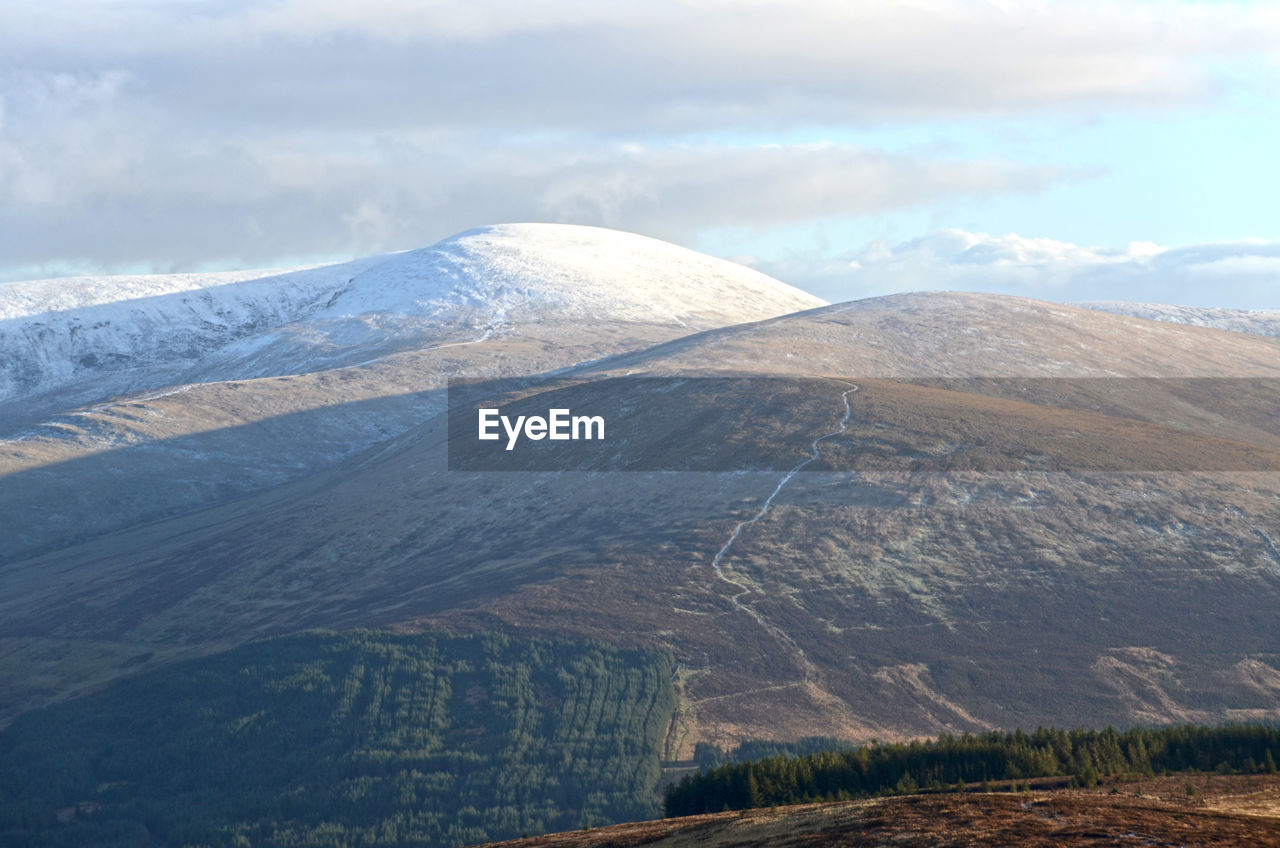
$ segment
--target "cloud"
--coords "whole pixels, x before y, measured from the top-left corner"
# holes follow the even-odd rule
[[[1061,302],[1120,300],[1247,308],[1265,305],[1280,306],[1280,241],[1256,240],[1172,248],[1141,242],[1119,249],[1088,247],[1046,238],[1028,238],[1013,234],[997,236],[951,229],[894,245],[879,242],[843,255],[816,260],[747,258],[745,263],[835,302],[899,292],[926,290],[958,290],[1014,294]]]
[[[636,231],[678,241],[705,227],[721,225],[762,229],[826,215],[857,215],[926,203],[943,197],[1038,190],[1063,175],[1056,169],[992,159],[919,159],[841,144],[734,147],[711,145],[592,145],[545,141],[476,148],[466,135],[442,133],[301,138],[277,134],[207,141],[176,125],[158,133],[102,133],[99,123],[112,111],[128,111],[124,81],[89,77],[77,80],[34,79],[17,99],[16,116],[58,112],[61,130],[42,134],[39,118],[29,133],[0,133],[0,161],[14,163],[0,180],[0,252],[11,264],[9,278],[77,272],[96,263],[115,269],[146,267],[160,271],[206,264],[273,264],[282,257],[359,255],[428,244],[469,226],[504,221],[539,220],[594,224]],[[71,102],[41,106],[55,87]]]
[[[847,134],[868,124],[1002,115],[1089,114],[1112,108],[1154,109],[1213,101],[1230,85],[1246,85],[1280,48],[1280,11],[1267,4],[984,2],[980,0],[923,0],[901,4],[779,0],[657,0],[645,4],[550,0],[364,0],[55,0],[7,8],[0,51],[0,278],[96,269],[171,268],[313,259],[421,245],[470,225],[523,218],[598,223],[693,243],[700,231],[727,226],[755,228],[928,204],[948,196],[1034,191],[1067,172],[993,158],[941,159],[836,145],[761,146],[743,139]]]
[[[1020,166],[1003,160],[917,159],[835,143],[726,149],[706,146],[632,150],[618,157],[596,162],[578,162],[558,174],[540,194],[540,207],[554,218],[618,226],[634,225],[646,231],[668,234],[711,226],[742,226],[762,228],[833,215],[857,215],[916,205],[951,195],[1038,190],[1063,174],[1056,168]]]
[[[166,111],[193,122],[246,121],[292,127],[344,126],[357,119],[383,128],[429,126],[616,133],[820,125],[1129,106],[1149,107],[1211,98],[1223,86],[1223,63],[1264,61],[1280,49],[1280,12],[1267,4],[980,2],[973,0],[928,0],[907,4],[751,0],[747,2],[660,0],[642,4],[510,0],[423,2],[417,0],[103,3],[98,0],[58,0],[11,9],[0,44],[6,66],[42,70],[120,67],[137,74]]]

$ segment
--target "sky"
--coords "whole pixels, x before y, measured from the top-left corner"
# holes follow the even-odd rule
[[[954,289],[1001,292],[1061,301],[1128,300],[1280,309],[1280,4],[1197,2],[670,0],[360,0],[47,0],[4,4],[0,29],[0,281],[83,274],[190,271],[295,265],[422,247],[470,227],[516,220],[592,224],[642,233],[745,263],[835,302],[905,290]]]

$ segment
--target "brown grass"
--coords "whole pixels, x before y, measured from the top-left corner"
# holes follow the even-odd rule
[[[1137,783],[1115,783],[1092,790],[1075,790],[925,795],[743,811],[629,824],[499,843],[510,848],[623,848],[642,845],[669,848],[764,848],[768,846],[929,846],[1130,846],[1280,846],[1280,821],[1251,811],[1280,801],[1280,784],[1274,776],[1201,777],[1191,778],[1198,788],[1195,796],[1186,795],[1186,777],[1165,778]]]

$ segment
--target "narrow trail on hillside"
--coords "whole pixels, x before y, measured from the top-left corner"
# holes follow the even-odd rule
[[[850,388],[842,392],[841,399],[846,409],[837,429],[819,436],[812,441],[810,455],[785,474],[754,516],[738,523],[729,538],[713,558],[711,565],[720,580],[739,590],[729,598],[734,606],[751,617],[763,628],[794,653],[803,672],[805,683],[816,683],[821,676],[801,647],[781,628],[770,622],[756,609],[741,599],[757,590],[749,580],[725,571],[723,562],[746,528],[757,523],[766,516],[776,498],[791,480],[808,465],[819,459],[822,442],[847,431],[852,412],[849,396],[860,389],[857,385],[841,381]]]

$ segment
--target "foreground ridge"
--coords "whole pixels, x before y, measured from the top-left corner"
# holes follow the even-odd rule
[[[723,848],[751,848],[897,845],[913,848],[980,844],[986,846],[1074,846],[1121,845],[1280,846],[1280,789],[1274,776],[1177,775],[1131,783],[1111,783],[1095,789],[1077,789],[929,794],[748,810],[626,824],[499,843],[506,848],[629,848],[642,845],[660,848],[713,845]]]

